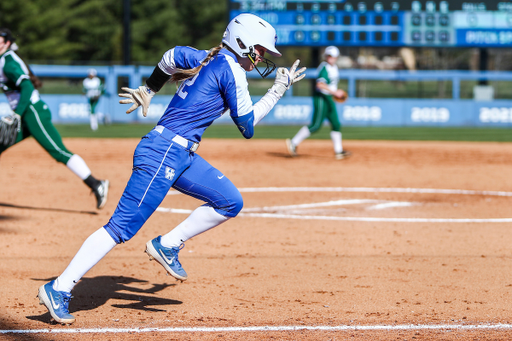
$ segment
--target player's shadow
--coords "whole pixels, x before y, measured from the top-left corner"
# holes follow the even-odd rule
[[[13,221],[26,219],[27,218],[23,216],[9,215],[4,215],[0,214],[0,222]],[[2,228],[0,226],[0,233],[2,232]]]
[[[26,341],[39,341],[44,339],[48,340],[41,336],[41,334],[32,334],[26,333],[22,334],[14,333],[7,333],[1,334],[0,339],[4,341],[10,341],[8,340],[17,341],[21,340]],[[19,330],[21,329],[19,324],[11,319],[5,318],[7,317],[0,316],[0,330],[4,331],[13,330]]]
[[[294,158],[288,153],[271,152],[267,152],[266,154],[273,157],[276,157],[289,159]]]
[[[0,221],[17,220],[23,219],[23,217],[21,217],[10,215],[0,215]]]
[[[126,304],[112,304],[113,307],[124,309],[132,309],[152,312],[167,311],[161,307],[172,305],[178,305],[183,303],[183,302],[166,298],[150,296],[169,287],[175,286],[177,284],[152,284],[148,287],[149,282],[131,277],[117,276],[101,276],[92,278],[82,278],[72,291],[73,297],[70,303],[69,308],[71,314],[76,311],[92,310],[106,304],[111,299],[128,301]],[[52,320],[49,311],[41,315],[27,316],[28,319],[46,322]],[[43,284],[55,278],[48,279],[32,279],[40,282]],[[136,284],[144,284],[144,288],[137,287]],[[131,286],[128,284],[135,284]]]
[[[288,153],[272,152],[267,152],[266,154],[272,157],[275,157],[289,159],[299,159],[297,158],[304,159],[310,158],[321,159],[330,159],[334,158],[332,156],[324,155],[301,154],[300,154],[296,156],[292,156]]]
[[[8,215],[1,215],[0,213],[0,223],[10,221],[20,221],[26,219],[28,219],[24,216]],[[13,227],[11,228],[0,225],[0,234],[15,234],[20,231]]]
[[[75,213],[81,214],[98,215],[98,212],[92,211],[72,210],[72,209],[50,208],[41,207],[29,206],[12,204],[6,203],[1,203],[0,201],[0,207],[14,208],[25,209],[37,210],[48,211],[58,212]]]

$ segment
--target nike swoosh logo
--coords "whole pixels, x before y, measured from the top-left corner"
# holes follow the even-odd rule
[[[218,179],[221,179],[225,176],[223,175],[221,176],[217,176]]]
[[[55,309],[59,309],[60,305],[61,304],[55,304],[52,294],[50,292],[50,297],[52,305],[53,308]]]
[[[175,257],[173,257],[170,259],[169,259],[163,254],[162,250],[159,250],[159,252],[162,257],[168,264],[172,265],[172,263]]]

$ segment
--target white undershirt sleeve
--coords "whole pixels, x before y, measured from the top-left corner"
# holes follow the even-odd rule
[[[253,105],[254,125],[255,126],[270,112],[277,102],[282,97],[282,93],[276,90],[276,85],[273,85],[268,91],[258,102]]]

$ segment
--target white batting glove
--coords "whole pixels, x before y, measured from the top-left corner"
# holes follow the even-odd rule
[[[125,93],[121,93],[118,95],[129,99],[120,100],[119,103],[124,104],[133,104],[126,112],[128,115],[140,106],[142,106],[143,116],[146,118],[151,99],[156,94],[150,88],[144,85],[137,88],[138,89],[133,89],[125,87],[122,87],[122,90],[127,92]]]
[[[285,68],[281,67],[277,69],[275,83],[273,87],[276,92],[283,96],[286,91],[295,83],[299,81],[305,77],[304,73],[307,67],[302,67],[300,70],[296,70],[301,60],[296,60],[292,66],[289,70]]]

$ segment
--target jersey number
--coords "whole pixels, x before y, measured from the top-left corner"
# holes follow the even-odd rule
[[[191,79],[184,81],[180,86],[178,92],[178,96],[183,99],[187,98],[188,92],[184,91],[185,86],[189,86],[193,85],[199,75],[199,73],[198,73]]]

